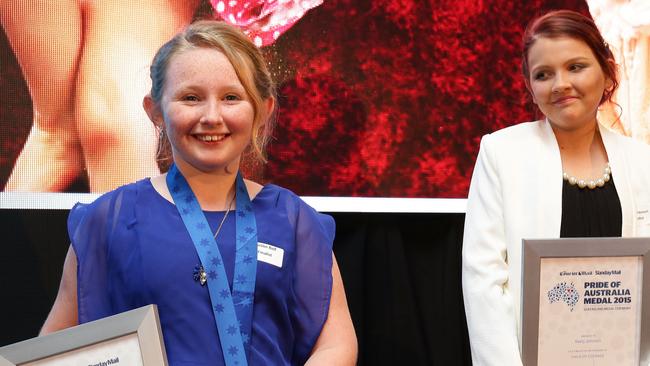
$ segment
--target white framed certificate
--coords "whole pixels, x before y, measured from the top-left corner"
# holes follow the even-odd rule
[[[604,365],[635,366],[650,363],[650,290],[646,291],[650,283],[650,238],[566,238],[568,239],[522,240],[522,360],[525,365],[549,365],[584,366]]]
[[[0,366],[133,366],[168,366],[156,304],[143,307],[66,329],[57,332],[23,341],[6,346],[0,348]]]

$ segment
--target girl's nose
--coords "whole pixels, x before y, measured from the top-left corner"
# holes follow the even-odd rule
[[[560,93],[565,91],[571,87],[571,85],[567,76],[563,73],[557,73],[554,79],[554,82],[552,88],[552,92],[556,94]]]
[[[217,101],[209,101],[204,105],[203,112],[198,123],[209,124],[214,124],[223,123],[223,120],[220,106]]]

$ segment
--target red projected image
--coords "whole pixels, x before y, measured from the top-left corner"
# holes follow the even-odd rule
[[[277,124],[268,149],[268,164],[249,166],[246,173],[259,181],[280,184],[302,195],[335,196],[465,198],[481,136],[511,124],[537,119],[540,115],[527,93],[520,70],[520,44],[524,25],[537,14],[562,7],[586,14],[611,14],[602,10],[608,1],[557,0],[505,1],[407,1],[379,0],[243,1],[187,0],[163,2],[89,1],[3,1],[0,6],[3,32],[0,36],[0,186],[6,191],[102,191],[155,174],[166,168],[155,161],[158,133],[142,109],[142,99],[151,87],[147,68],[159,46],[195,18],[218,18],[241,27],[266,54],[279,89]],[[642,139],[649,123],[633,122],[636,112],[650,109],[627,101],[618,130]],[[602,113],[615,121],[620,113],[612,107]],[[616,100],[641,100],[627,94]]]

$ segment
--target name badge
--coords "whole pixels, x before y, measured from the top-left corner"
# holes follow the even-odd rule
[[[282,265],[284,253],[284,249],[269,244],[258,242],[257,250],[258,250],[257,260],[273,265],[282,269]]]

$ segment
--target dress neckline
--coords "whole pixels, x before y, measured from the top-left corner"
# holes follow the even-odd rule
[[[151,190],[156,197],[170,207],[176,210],[176,205],[172,202],[168,200],[158,192],[151,182],[151,178],[147,178],[145,181],[146,188]],[[251,199],[251,203],[256,203],[259,197],[266,193],[273,184],[265,184],[259,192]],[[209,210],[203,210],[203,212],[210,213],[225,213],[227,210],[219,210],[215,211]]]

